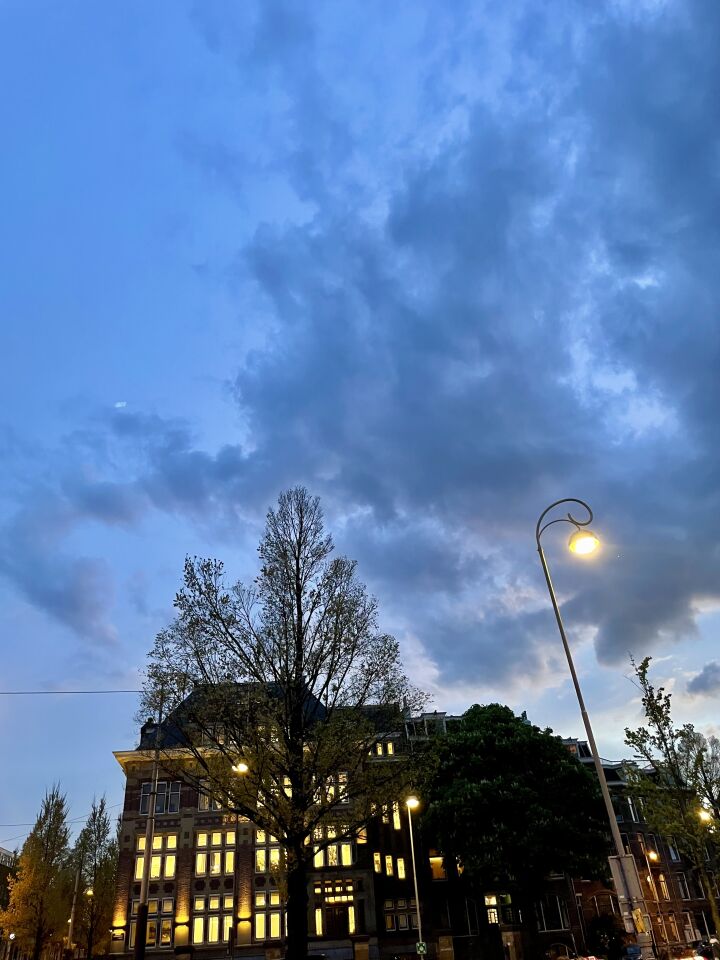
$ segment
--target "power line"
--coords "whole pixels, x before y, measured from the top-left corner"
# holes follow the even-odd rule
[[[98,689],[96,690],[33,690],[11,691],[0,691],[0,696],[23,696],[46,695],[87,695],[110,694],[138,694],[143,692],[137,689]]]
[[[11,842],[14,840],[21,839],[28,836],[30,834],[26,833],[25,834],[17,835],[13,837],[0,840],[0,845]],[[75,823],[88,819],[89,813],[88,814],[69,819],[67,823]],[[23,824],[12,824],[0,825],[0,826],[5,827],[18,826],[25,825],[34,826],[37,821],[34,821]],[[120,802],[107,806],[108,810],[114,809],[123,805],[122,800]]]

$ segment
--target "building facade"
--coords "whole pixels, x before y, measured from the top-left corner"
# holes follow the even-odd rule
[[[196,787],[161,776],[158,780],[149,878],[147,955],[159,957],[175,952],[210,958],[227,956],[231,945],[234,957],[274,957],[282,953],[285,924],[280,845],[277,840],[245,818],[222,808]],[[310,952],[338,958],[350,958],[358,951],[364,956],[415,954],[418,920],[412,876],[408,813],[402,802],[386,805],[353,839],[333,841],[332,825],[321,827],[309,881]],[[138,749],[114,753],[126,776],[125,802],[121,819],[118,882],[112,929],[112,953],[129,955],[134,949],[138,909],[145,858],[146,826],[151,790],[153,762],[145,727]],[[379,758],[392,759],[402,733],[379,739],[374,748]],[[320,850],[320,841],[331,841]]]
[[[651,934],[656,956],[668,960],[689,956],[689,945],[714,933],[707,897],[692,865],[681,853],[674,838],[653,833],[644,818],[642,803],[630,796],[624,774],[624,762],[602,762],[626,853],[634,855],[647,910],[646,925]],[[586,881],[574,881],[583,938],[594,917],[610,912],[617,913],[617,902],[613,892]],[[581,761],[592,768],[593,762],[586,741],[566,740],[566,745]],[[716,876],[714,882],[716,896],[718,891]]]
[[[309,882],[309,952],[333,960],[414,958],[420,923],[429,954],[443,960],[524,960],[524,945],[531,941],[545,957],[573,957],[589,953],[597,918],[620,916],[615,893],[606,883],[561,875],[549,875],[531,907],[521,910],[506,889],[468,891],[458,874],[448,876],[442,854],[424,840],[421,821],[413,820],[420,903],[415,902],[409,814],[401,799],[385,806],[351,839],[334,839],[331,824],[319,829]],[[229,956],[272,960],[283,955],[285,924],[281,853],[277,840],[248,820],[222,808],[199,789],[183,781],[159,777],[150,863],[147,955],[158,959],[173,952],[211,959]],[[646,900],[648,925],[659,960],[676,960],[689,956],[689,945],[712,932],[707,899],[672,838],[653,835],[627,790],[620,764],[604,764],[626,850],[634,855]],[[126,774],[125,802],[121,821],[118,884],[112,930],[112,953],[128,956],[134,949],[152,774],[151,738],[144,727],[139,748],[114,754]],[[373,747],[377,760],[391,760],[413,744],[444,733],[460,718],[435,712],[407,719],[403,730],[381,736]],[[566,747],[584,763],[593,764],[584,741],[566,739]]]

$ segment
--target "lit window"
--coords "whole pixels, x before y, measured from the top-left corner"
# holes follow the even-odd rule
[[[393,876],[394,872],[393,863],[393,859],[391,855],[385,855],[385,871],[388,876]]]
[[[377,874],[382,872],[382,867],[381,854],[378,852],[373,852],[373,858],[374,870]]]
[[[399,879],[405,879],[406,875],[404,858],[398,857],[397,860],[397,875]]]
[[[200,944],[204,942],[204,928],[205,918],[202,916],[195,916],[193,919],[192,938],[193,944]]]
[[[401,830],[401,825],[400,812],[399,805],[397,801],[392,803],[393,825],[396,830]]]

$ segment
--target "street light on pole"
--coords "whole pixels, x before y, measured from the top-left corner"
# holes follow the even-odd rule
[[[547,586],[581,714],[607,814],[616,855],[609,858],[611,870],[626,931],[631,932],[637,930],[639,943],[644,956],[653,956],[651,941],[643,928],[642,919],[646,913],[634,857],[625,851],[601,761],[579,683],[546,558],[541,543],[542,534],[551,526],[558,523],[569,523],[574,529],[567,546],[576,556],[590,556],[600,547],[600,539],[588,528],[594,516],[588,504],[576,498],[564,498],[553,503],[545,509],[539,518],[536,527],[536,543]],[[582,508],[588,518],[579,520],[569,512],[564,516],[546,520],[547,515],[562,504],[573,504]],[[633,910],[633,902],[637,903],[638,909]]]
[[[418,933],[418,944],[423,944],[419,893],[413,832],[412,815],[412,810],[418,810],[420,803],[416,796],[411,796],[406,799],[406,806],[408,814],[408,819],[411,853],[411,857],[416,906],[416,914]]]

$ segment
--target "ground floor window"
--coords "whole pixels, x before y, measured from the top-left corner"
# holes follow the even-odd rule
[[[386,932],[400,931],[404,931],[417,928],[416,900],[410,899],[400,898],[396,900],[387,899],[384,903],[384,914],[385,928]]]
[[[147,947],[172,947],[172,931],[173,927],[172,920],[174,908],[174,899],[170,898],[152,898],[148,900]],[[129,938],[129,946],[133,949],[135,942],[137,921],[131,918],[137,916],[140,901],[136,899],[131,902],[131,916]]]
[[[276,890],[256,890],[254,897],[254,938],[259,941],[281,939],[284,921],[284,913],[280,899],[280,893]]]

